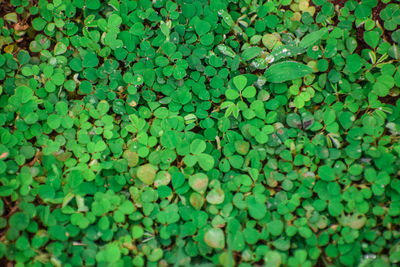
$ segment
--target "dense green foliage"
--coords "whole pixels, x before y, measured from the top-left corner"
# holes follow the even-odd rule
[[[394,266],[400,263],[400,114],[399,87],[400,1],[384,0],[340,1],[314,0],[253,0],[106,0],[0,0],[0,232],[0,266],[12,261],[18,266],[267,266]]]

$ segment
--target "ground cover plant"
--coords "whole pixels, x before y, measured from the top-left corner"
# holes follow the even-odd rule
[[[38,0],[0,0],[0,266],[267,266],[398,266],[400,259],[400,71],[399,67],[400,19],[400,1],[256,0]]]

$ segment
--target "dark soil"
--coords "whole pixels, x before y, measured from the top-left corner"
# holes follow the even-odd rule
[[[339,5],[340,8],[344,7],[344,6],[347,1],[348,0],[335,0],[337,1],[333,0],[335,1],[330,1],[335,5]]]
[[[388,5],[382,2],[383,1],[378,1],[377,7],[373,8],[372,13],[372,19],[376,21],[377,19],[382,26],[383,26],[383,21],[380,16],[381,9],[382,10]]]
[[[10,2],[4,1],[2,3],[1,1],[0,8],[0,17],[2,17],[7,14],[13,12],[14,12],[15,8],[10,5],[12,4],[8,3]]]
[[[364,29],[362,25],[361,27],[357,29],[356,34],[358,46],[355,52],[360,54],[363,49],[369,49],[370,47],[365,43],[364,38],[364,34],[365,30]],[[372,9],[372,18],[373,20],[378,22],[380,26],[384,27],[383,26],[384,21],[380,18],[380,12],[388,5],[379,1],[378,2],[378,3],[376,7]],[[347,0],[330,0],[331,3],[339,7],[339,9],[343,8]],[[383,31],[383,39],[388,42],[392,42],[391,36],[391,32],[387,31]],[[312,0],[310,1],[309,2],[310,6],[314,6],[316,9],[316,13],[320,12],[321,10],[321,6],[316,6]],[[334,23],[335,27],[339,22],[337,14],[333,19]],[[357,1],[360,2],[362,1]]]
[[[7,219],[8,220],[18,209],[18,203],[14,202],[9,198],[7,197],[2,198],[5,204],[4,206],[5,210],[3,215],[2,217]],[[11,267],[15,265],[9,260],[5,257],[1,257],[3,258],[0,258],[0,266],[9,267]],[[0,232],[0,239],[3,239],[8,229],[8,227],[7,227]]]
[[[383,29],[384,22],[381,18],[380,16],[380,12],[388,5],[386,4],[385,4],[380,1],[378,1],[378,5],[372,10],[372,19],[378,22]],[[385,41],[392,42],[391,36],[391,32],[383,30],[383,38]]]
[[[30,27],[32,19],[28,14],[24,19],[19,13],[18,15],[18,23],[10,23],[5,20],[5,27],[9,28],[13,28],[17,30],[25,30]],[[6,204],[5,207],[5,214],[3,214],[3,217],[8,218],[18,210],[18,204],[7,199],[3,198]],[[29,50],[29,45],[32,39],[27,33],[19,39],[14,41],[17,43],[18,48],[15,52],[21,49]],[[16,8],[11,5],[7,0],[0,3],[0,17],[3,18],[7,14],[14,12]],[[9,267],[16,266],[13,262],[9,260],[5,257],[1,257],[0,260],[0,266]],[[3,238],[7,231],[7,229],[0,232],[0,238]],[[2,49],[0,47],[0,52]]]
[[[13,28],[20,31],[22,30],[26,30],[27,32],[22,36],[19,39],[15,40],[15,44],[16,42],[18,49],[13,53],[15,53],[22,49],[26,50],[30,50],[29,49],[30,42],[34,39],[28,34],[29,28],[31,25],[32,19],[33,19],[31,15],[25,12],[22,14],[17,14],[18,19],[18,23],[11,23],[4,20],[5,24],[5,27],[10,28],[8,29]],[[15,12],[16,8],[9,3],[11,2],[6,0],[0,3],[0,17],[2,18],[7,14]],[[33,5],[37,5],[38,1],[34,0],[35,1],[31,1]]]
[[[392,42],[391,36],[391,32],[385,31],[383,28],[383,21],[380,17],[380,12],[385,8],[387,4],[385,4],[380,1],[378,1],[378,3],[376,7],[372,9],[372,19],[381,25],[382,27],[383,32],[382,37],[385,41],[390,42]],[[365,30],[363,26],[362,26],[357,29],[356,34],[358,45],[357,49],[356,50],[357,53],[361,53],[362,48],[363,49],[369,49],[370,47],[365,43],[364,38],[364,34]]]
[[[345,6],[343,5],[345,4],[347,0],[335,0],[337,1],[333,0],[335,1],[330,1],[332,4],[337,5],[341,8]],[[319,13],[321,10],[321,6],[314,5],[316,4],[311,0],[310,2],[309,0],[309,5],[312,6],[314,6],[316,9],[316,13]]]
[[[381,97],[380,96],[379,101],[385,104],[387,104],[391,105],[396,106],[397,101],[400,99],[400,96],[392,96],[388,95],[384,97]]]
[[[358,45],[356,52],[359,53],[364,49],[369,49],[370,47],[365,43],[364,38],[364,34],[365,30],[363,26],[362,26],[357,29],[356,34]],[[377,22],[383,27],[383,23],[384,23],[380,16],[380,12],[388,5],[380,1],[379,0],[377,6],[372,9],[372,19]],[[384,40],[390,42],[392,41],[390,32],[383,30],[383,36],[382,36]],[[340,8],[342,8],[346,2],[346,0],[341,0],[337,1],[333,1],[333,3],[339,5]]]
[[[319,6],[315,5],[313,1],[309,1],[309,6],[314,6],[316,10],[316,13],[319,13],[321,10],[321,6]]]

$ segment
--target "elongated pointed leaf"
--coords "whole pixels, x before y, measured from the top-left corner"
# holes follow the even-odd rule
[[[307,48],[311,46],[321,39],[328,31],[328,29],[327,28],[323,28],[319,30],[311,33],[305,36],[300,42],[299,46],[303,48]]]
[[[283,82],[300,78],[310,73],[312,73],[312,69],[306,65],[303,64],[298,62],[292,61],[286,61],[278,63],[277,63],[268,68],[265,72],[264,75],[267,79],[268,82],[275,83],[281,83]]]
[[[273,62],[276,62],[280,60],[281,59],[289,57],[293,57],[297,55],[303,54],[305,51],[305,49],[301,47],[289,45],[283,45],[278,47],[277,47],[272,50]]]
[[[254,58],[260,54],[262,50],[262,48],[258,47],[248,47],[242,54],[242,59],[246,61],[250,60]]]

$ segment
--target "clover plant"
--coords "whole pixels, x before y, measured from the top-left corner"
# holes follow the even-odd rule
[[[398,0],[331,1],[327,0],[175,0],[0,0],[0,266],[240,266],[291,266],[398,266],[400,262],[400,4]]]

